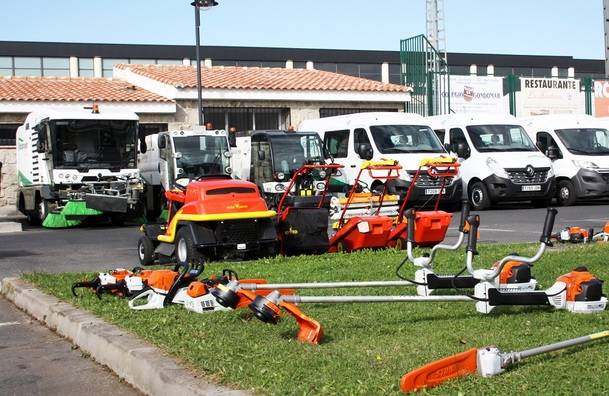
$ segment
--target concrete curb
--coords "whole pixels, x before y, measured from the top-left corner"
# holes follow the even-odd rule
[[[109,324],[89,313],[44,293],[18,278],[3,278],[0,293],[22,310],[72,342],[98,362],[106,366],[137,389],[148,395],[206,395],[239,396],[249,394],[242,391],[234,390],[210,383],[197,377],[189,370],[179,366],[176,360],[166,356],[158,349],[113,325]]]
[[[0,220],[0,234],[5,233],[13,233],[22,232],[22,224],[18,222],[6,221],[1,221],[1,218]]]

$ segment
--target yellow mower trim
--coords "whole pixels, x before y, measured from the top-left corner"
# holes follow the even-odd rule
[[[420,163],[420,166],[426,166],[432,164],[452,164],[458,161],[457,160],[457,159],[453,157],[447,156],[440,156],[442,157],[437,157],[433,158],[431,157],[423,158]]]
[[[398,162],[394,160],[386,159],[384,160],[379,160],[375,161],[367,160],[362,162],[361,169],[366,169],[372,166],[394,166],[398,165]]]
[[[270,218],[276,216],[276,212],[272,210],[268,210],[266,211],[245,212],[210,214],[189,214],[177,213],[172,219],[168,227],[166,235],[160,235],[157,237],[158,241],[168,243],[173,243],[175,239],[175,233],[178,222],[182,221],[203,222],[212,221],[235,220],[249,219]]]

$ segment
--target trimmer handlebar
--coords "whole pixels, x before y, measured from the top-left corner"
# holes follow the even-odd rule
[[[474,255],[478,255],[477,248],[478,228],[480,224],[480,215],[469,215],[466,220],[470,226],[470,228],[468,236],[468,240],[467,251],[473,253]]]
[[[545,220],[544,227],[540,240],[540,242],[547,245],[551,245],[550,239],[554,225],[556,215],[558,211],[554,208],[548,208]]]
[[[464,233],[465,229],[465,224],[467,219],[470,215],[470,204],[468,199],[467,198],[462,201],[461,216],[460,215],[459,231]]]
[[[415,216],[416,218],[415,210],[411,208],[412,209],[408,209],[404,214],[405,219],[406,217],[407,223],[407,241],[413,243],[415,243]]]

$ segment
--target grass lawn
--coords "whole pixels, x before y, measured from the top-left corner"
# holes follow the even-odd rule
[[[399,394],[399,380],[404,373],[433,360],[474,347],[497,345],[504,350],[518,350],[609,329],[609,313],[582,315],[540,307],[521,307],[507,308],[488,315],[477,314],[473,302],[356,304],[334,305],[311,304],[302,305],[303,311],[321,323],[326,335],[319,346],[303,344],[293,339],[298,326],[288,315],[278,325],[262,324],[247,310],[201,314],[190,313],[177,305],[161,311],[129,311],[125,300],[107,296],[100,300],[84,290],[82,298],[73,298],[69,288],[73,281],[89,278],[91,274],[48,274],[36,273],[23,276],[29,281],[63,300],[70,302],[128,330],[182,360],[186,365],[220,383],[261,394],[292,395]],[[529,359],[502,375],[489,379],[473,376],[454,381],[426,392],[430,394],[600,394],[609,391],[609,343],[600,342],[587,348],[577,348]],[[242,277],[266,277],[271,282],[396,279],[394,271],[404,254],[393,251],[366,252],[272,259],[252,262],[208,265],[205,274],[219,273],[223,267],[232,267]],[[551,286],[557,277],[579,265],[585,265],[601,279],[609,279],[609,244],[552,248],[534,268],[534,274],[543,288]],[[477,267],[485,267],[506,254],[514,251],[527,255],[536,250],[536,245],[480,245]],[[440,253],[436,267],[438,273],[454,273],[464,266],[464,253]],[[358,294],[414,294],[414,289],[359,290]],[[404,274],[414,276],[413,266],[405,266]],[[309,290],[302,295],[331,293]],[[348,294],[344,288],[332,294]]]

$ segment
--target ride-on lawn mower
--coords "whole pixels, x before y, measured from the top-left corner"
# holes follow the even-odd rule
[[[270,256],[276,254],[277,238],[275,226],[275,211],[269,210],[256,185],[248,181],[234,180],[227,176],[205,176],[192,181],[186,187],[176,183],[177,189],[164,192],[169,205],[167,224],[148,224],[140,227],[144,234],[138,241],[138,254],[141,265],[149,265],[157,261],[184,264],[234,255],[246,257]]]
[[[607,299],[602,294],[602,282],[582,267],[558,278],[555,284],[547,290],[534,291],[530,289],[532,282],[525,282],[522,289],[513,286],[503,289],[502,284],[515,276],[517,281],[518,273],[530,275],[530,271],[523,270],[521,265],[535,262],[542,256],[546,248],[550,243],[550,237],[556,213],[556,209],[549,209],[547,215],[538,251],[533,257],[526,257],[511,255],[506,256],[490,269],[473,270],[473,259],[476,254],[477,234],[479,223],[479,216],[469,216],[467,221],[471,226],[468,236],[467,259],[466,267],[469,272],[478,282],[475,286],[473,295],[414,296],[410,295],[370,296],[300,296],[296,295],[284,296],[277,290],[265,297],[261,296],[256,297],[250,306],[258,318],[266,322],[275,323],[279,320],[281,309],[285,304],[324,303],[361,303],[384,302],[432,302],[436,301],[475,302],[476,310],[481,313],[488,314],[497,306],[516,305],[543,305],[578,313],[593,313],[605,310]],[[242,288],[255,289],[253,286],[240,285],[236,282],[231,282],[219,291],[218,301],[222,306],[230,299],[226,296],[240,295]],[[390,282],[369,282],[368,287],[375,283],[379,286],[391,286]],[[294,284],[285,284],[281,287],[304,287]],[[310,288],[316,288],[314,284],[310,284]],[[512,266],[514,262],[519,263]]]
[[[279,200],[277,208],[277,227],[281,253],[285,255],[304,254],[322,254],[327,252],[329,244],[328,233],[328,220],[331,196],[327,194],[330,177],[344,166],[336,164],[306,164],[296,171],[292,177],[288,186]]]
[[[402,168],[395,160],[385,160],[381,161],[367,161],[363,162],[345,203],[342,209],[341,216],[337,224],[337,231],[330,237],[328,252],[348,252],[368,248],[372,249],[385,248],[394,219],[392,217],[380,215],[384,199],[388,192],[388,182],[399,178],[399,172]],[[353,216],[347,220],[345,214],[361,186],[360,180],[364,171],[368,173],[371,179],[384,181],[382,189],[370,192],[379,193],[378,206],[372,215]]]
[[[430,197],[437,196],[433,211],[417,211],[415,219],[417,225],[416,229],[417,233],[415,239],[418,246],[433,246],[444,240],[446,233],[452,219],[452,214],[439,210],[439,205],[442,198],[447,179],[458,176],[458,170],[460,165],[454,157],[440,157],[438,158],[431,158],[422,160],[415,174],[407,191],[406,195],[401,204],[393,227],[388,237],[387,246],[396,248],[400,250],[405,248],[405,242],[407,238],[407,221],[405,221],[404,214],[410,198],[418,180],[423,172],[432,180],[439,180],[440,188],[429,189]]]

